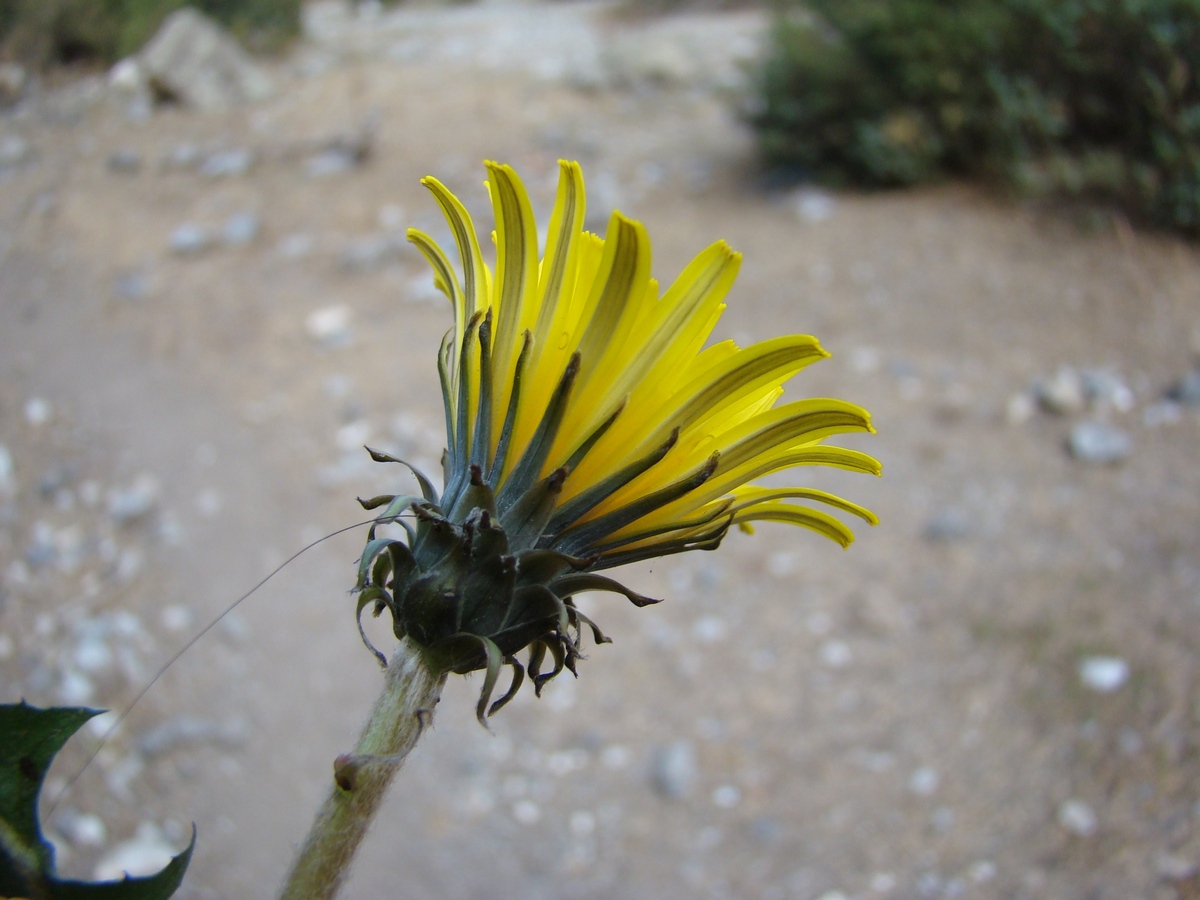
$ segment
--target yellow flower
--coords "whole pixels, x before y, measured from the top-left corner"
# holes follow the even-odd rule
[[[730,527],[763,520],[800,524],[848,547],[854,535],[842,521],[812,503],[876,522],[872,512],[812,487],[754,487],[753,480],[780,470],[819,464],[879,475],[880,463],[863,453],[821,443],[832,434],[872,430],[866,410],[836,399],[803,399],[777,406],[785,380],[827,354],[812,336],[791,334],[739,349],[731,340],[706,346],[742,259],[720,240],[698,255],[664,294],[650,274],[651,248],[644,226],[614,211],[603,239],[582,229],[586,203],[579,164],[562,161],[556,200],[542,259],[532,207],[520,179],[510,167],[489,162],[487,182],[495,214],[496,270],[487,267],[471,217],[458,199],[432,176],[423,180],[443,210],[456,242],[463,278],[431,237],[414,229],[407,234],[433,267],[435,284],[453,304],[454,322],[438,354],[448,439],[442,495],[421,474],[422,497],[386,496],[364,502],[391,522],[410,509],[416,516],[407,544],[370,537],[360,565],[359,614],[368,603],[392,611],[397,636],[415,639],[435,667],[460,672],[488,669],[478,711],[481,720],[513,696],[525,673],[514,654],[530,647],[528,667],[537,687],[579,658],[580,625],[589,625],[598,641],[607,640],[570,602],[573,592],[613,589],[639,604],[654,602],[595,572],[632,561],[718,546]],[[503,663],[514,667],[514,686],[489,710],[488,701]],[[542,675],[540,667],[547,651],[555,658],[554,670]]]

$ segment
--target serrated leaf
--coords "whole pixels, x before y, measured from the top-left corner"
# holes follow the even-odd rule
[[[113,882],[93,883],[56,878],[53,849],[42,833],[37,810],[38,800],[47,770],[62,746],[87,721],[102,711],[68,707],[42,709],[23,703],[0,705],[0,897],[21,897],[36,900],[168,900],[180,886],[195,844],[195,829],[190,845],[156,875]]]

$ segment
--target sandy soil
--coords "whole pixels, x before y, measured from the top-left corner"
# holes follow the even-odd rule
[[[355,868],[347,897],[1183,898],[1200,896],[1200,520],[1199,411],[1160,403],[1200,350],[1200,255],[1194,245],[1108,223],[1082,230],[1069,214],[1011,206],[963,185],[872,196],[763,191],[754,177],[752,144],[720,89],[667,83],[587,84],[518,66],[454,64],[446,54],[319,53],[304,47],[272,65],[280,95],[253,108],[206,116],[170,107],[139,123],[77,84],[0,119],[0,136],[18,135],[30,152],[0,178],[0,438],[14,463],[10,488],[0,495],[0,683],[4,699],[123,706],[161,663],[229,602],[310,539],[360,519],[353,497],[406,486],[354,448],[367,438],[434,466],[442,445],[434,356],[449,313],[430,293],[422,260],[394,240],[410,224],[446,234],[418,178],[431,172],[450,184],[490,228],[481,159],[514,163],[546,216],[559,156],[581,159],[598,224],[614,204],[645,222],[655,243],[655,274],[665,282],[712,239],[725,237],[747,257],[718,335],[747,342],[794,330],[817,334],[835,356],[795,381],[789,396],[844,396],[873,410],[879,435],[852,443],[885,461],[884,479],[814,472],[812,480],[874,508],[883,520],[849,551],[782,526],[731,536],[719,553],[677,557],[626,573],[626,582],[668,602],[639,611],[608,597],[587,603],[616,643],[592,651],[577,682],[559,679],[539,702],[526,692],[484,732],[472,717],[476,682],[455,678]],[[136,835],[181,847],[194,820],[200,843],[181,898],[269,897],[379,683],[378,666],[358,642],[348,590],[362,531],[333,539],[297,560],[168,671],[52,816],[68,873],[86,875]],[[1111,372],[1127,390],[1114,407],[1058,417],[1029,407],[1030,385],[1065,366]],[[1064,451],[1072,426],[1103,417],[1132,436],[1133,453],[1119,465],[1087,465]],[[376,121],[374,150],[366,165],[324,178],[306,172],[313,146]],[[181,223],[219,230],[238,212],[259,222],[252,240],[184,256],[169,247]],[[180,148],[252,150],[250,172],[220,179],[161,163]],[[349,327],[315,340],[305,322],[316,309],[347,307]],[[53,776],[57,789],[95,738],[89,731]],[[435,27],[456,31],[453,9]]]

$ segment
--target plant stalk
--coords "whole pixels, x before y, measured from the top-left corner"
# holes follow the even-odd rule
[[[372,821],[391,782],[425,727],[429,726],[447,674],[435,674],[426,663],[418,645],[406,638],[397,646],[386,671],[384,689],[375,704],[353,753],[339,756],[334,765],[334,783],[290,869],[279,896],[280,900],[331,900],[336,897],[355,854]]]

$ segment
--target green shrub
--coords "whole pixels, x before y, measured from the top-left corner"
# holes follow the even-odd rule
[[[880,186],[913,184],[956,172],[988,176],[1027,192],[1063,194],[1117,202],[1138,216],[1200,235],[1200,0],[813,0],[789,4],[775,25],[770,50],[758,73],[759,107],[752,116],[765,158],[825,181]]]
[[[301,0],[0,0],[0,45],[5,55],[37,67],[58,63],[87,62],[110,63],[139,49],[171,12],[185,5],[191,5],[220,21],[252,47],[263,49],[271,48],[297,30]]]

